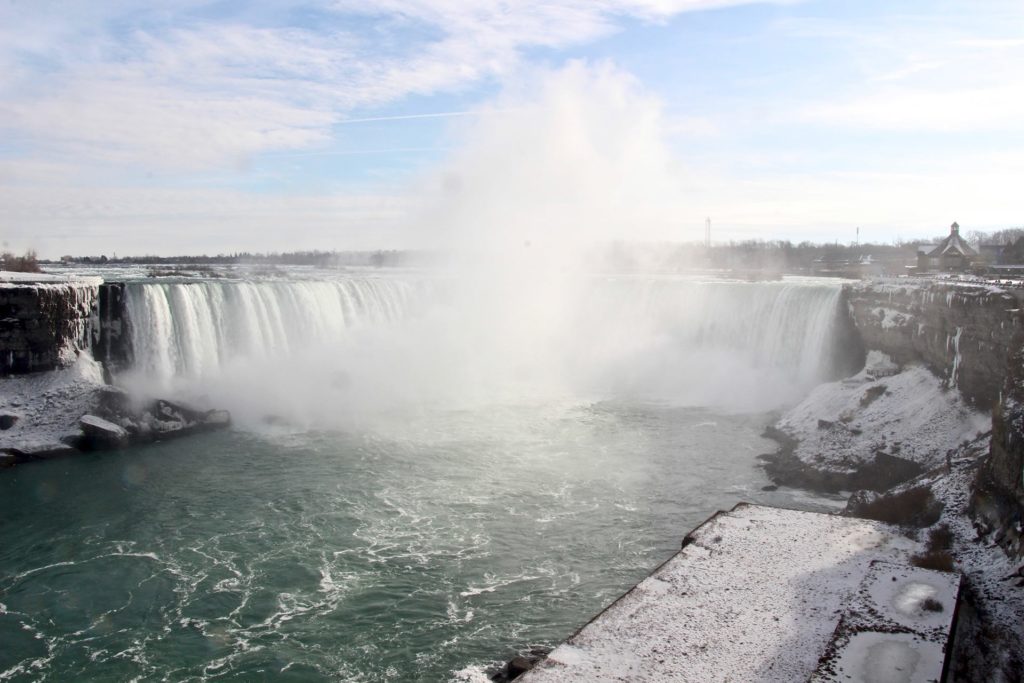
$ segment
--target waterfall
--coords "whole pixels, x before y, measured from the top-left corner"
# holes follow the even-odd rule
[[[728,354],[757,368],[770,368],[786,373],[805,385],[813,385],[830,378],[836,367],[838,305],[842,287],[817,280],[798,280],[771,282],[749,282],[716,280],[628,278],[607,280],[601,283],[599,296],[593,297],[591,305],[603,309],[602,313],[590,314],[615,348],[624,346],[623,338],[658,336],[672,348],[691,353],[712,352]]]
[[[135,370],[158,382],[176,377],[199,378],[213,376],[230,360],[242,358],[257,360],[286,356],[312,344],[327,344],[340,338],[356,326],[392,322],[402,317],[409,306],[414,290],[412,283],[382,278],[351,278],[328,281],[148,283],[130,283],[125,292]]]
[[[476,280],[341,276],[331,280],[166,283],[134,282],[126,288],[126,305],[134,357],[133,374],[156,386],[187,383],[192,392],[225,396],[224,401],[251,400],[253,394],[272,394],[304,413],[344,404],[347,410],[388,407],[405,402],[459,404],[511,400],[538,400],[545,396],[629,397],[750,410],[775,408],[833,376],[840,286],[812,279],[754,283],[661,276],[536,278],[519,274],[509,279],[490,273]]]

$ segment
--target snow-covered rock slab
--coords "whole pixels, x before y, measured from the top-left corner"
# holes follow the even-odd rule
[[[85,440],[90,447],[103,449],[123,447],[129,443],[129,434],[124,428],[105,419],[92,415],[86,414],[79,419],[80,426],[85,436]]]
[[[842,381],[819,385],[799,404],[787,412],[779,422],[778,428],[799,442],[794,453],[804,463],[840,471],[853,469],[877,452],[882,451],[930,468],[942,464],[946,451],[990,428],[990,416],[969,406],[956,391],[951,390],[938,378],[923,366],[909,366],[895,373],[891,359],[877,352],[871,352],[865,369],[857,375]]]
[[[683,549],[556,649],[545,660],[519,680],[530,683],[552,683],[558,681],[805,681],[814,673],[843,615],[876,559],[903,564],[919,545],[900,535],[897,529],[886,524],[853,518],[740,504],[731,511],[718,513],[687,536]]]

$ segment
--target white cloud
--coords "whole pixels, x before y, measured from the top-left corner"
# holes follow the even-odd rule
[[[735,0],[626,0],[538,2],[427,0],[330,3],[321,9],[335,14],[314,28],[282,24],[245,10],[230,19],[200,21],[195,18],[208,2],[179,0],[150,4],[144,11],[131,1],[56,8],[44,3],[0,6],[0,131],[8,138],[34,143],[53,155],[149,168],[184,170],[236,164],[257,153],[285,149],[308,149],[331,138],[333,124],[354,108],[389,104],[409,95],[454,91],[488,78],[504,76],[518,67],[524,50],[537,47],[559,48],[591,41],[614,31],[620,18],[630,15],[655,21],[683,11],[738,4]],[[352,27],[352,15],[373,15],[374,27],[370,33]],[[285,15],[286,2],[265,11],[273,20]]]
[[[834,91],[814,101],[797,104],[793,112],[797,120],[849,128],[872,130],[985,133],[1021,130],[1020,122],[1024,112],[1024,73],[1019,66],[1024,60],[1024,42],[1014,37],[999,37],[1024,21],[1024,5],[994,2],[981,13],[974,4],[952,5],[946,12],[907,16],[896,12],[860,22],[841,24],[824,20],[792,20],[776,27],[785,34],[805,38],[826,38],[845,52],[852,75],[834,84]]]
[[[664,113],[657,99],[626,73],[608,65],[537,69],[532,62],[611,34],[631,20],[661,22],[679,12],[745,3],[722,0],[565,0],[554,2],[424,0],[330,3],[304,26],[284,22],[290,3],[269,3],[223,19],[198,20],[209,7],[203,0],[171,0],[147,5],[120,1],[64,6],[0,4],[0,236],[14,245],[38,247],[51,256],[66,251],[206,251],[260,249],[434,246],[444,224],[452,241],[489,244],[618,238],[700,239],[704,215],[712,215],[717,239],[786,236],[822,239],[851,225],[927,235],[956,218],[966,225],[1006,226],[1024,213],[1014,199],[1024,167],[981,148],[972,159],[951,149],[948,165],[917,161],[911,146],[848,150],[848,132],[930,132],[939,149],[943,135],[1014,134],[1024,113],[1024,42],[968,21],[901,19],[895,23],[792,20],[775,25],[784,38],[828,39],[832,63],[769,74],[781,91],[775,96],[707,90],[707,109]],[[410,110],[410,115],[451,115],[455,153],[408,191],[351,189],[323,190],[324,195],[262,195],[226,189],[195,189],[195,173],[224,168],[219,187],[230,186],[250,157],[272,153],[281,157],[338,153],[335,138],[360,135],[361,127],[339,125],[353,117],[372,120],[403,116],[373,109],[413,95],[466,92],[482,83],[506,85],[503,96],[481,108],[460,98],[455,112]],[[678,160],[667,142],[674,134],[703,158]],[[753,71],[725,71],[739,83],[756,81]],[[797,134],[812,122],[814,144],[802,145]],[[800,75],[801,84],[787,90],[788,73]],[[1007,154],[1015,154],[1016,136],[1008,135]],[[770,141],[777,131],[794,143]]]

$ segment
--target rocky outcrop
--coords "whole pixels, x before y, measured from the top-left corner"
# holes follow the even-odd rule
[[[126,446],[129,441],[129,434],[124,428],[97,416],[87,414],[80,418],[79,424],[83,434],[80,440],[81,447],[88,450],[100,450],[120,448]]]
[[[912,282],[904,283],[863,283],[847,287],[848,307],[857,332],[867,348],[880,350],[902,363],[922,362],[981,409],[992,411],[992,431],[990,451],[980,463],[971,497],[971,510],[983,534],[988,534],[1013,557],[1024,558],[1024,355],[1024,295],[1020,291],[958,283]]]
[[[822,464],[812,465],[798,458],[794,452],[795,445],[790,437],[776,429],[770,428],[765,435],[783,445],[777,452],[757,456],[763,461],[766,474],[778,484],[832,493],[855,490],[863,490],[881,492],[920,474],[924,469],[920,464],[877,450],[856,467],[841,469]]]
[[[998,400],[1016,334],[1024,328],[1020,294],[994,287],[970,286],[959,283],[909,281],[905,283],[867,282],[847,286],[846,292],[849,311],[858,335],[866,348],[884,352],[900,364],[922,363],[947,382],[949,387],[957,387],[968,401],[983,410],[991,410]]]
[[[69,365],[81,351],[90,350],[94,358],[102,363],[108,372],[113,374],[130,367],[132,355],[126,310],[125,283],[101,283],[98,278],[68,279],[55,276],[40,276],[40,281],[24,281],[0,282],[0,376],[47,371]]]
[[[762,456],[768,475],[777,483],[833,492],[866,489],[881,492],[946,462],[945,457],[950,448],[989,431],[990,417],[968,405],[957,391],[951,390],[926,368],[916,364],[900,370],[885,354],[872,350],[862,371],[841,381],[819,385],[800,403],[789,410],[765,434],[779,443],[778,452]]]
[[[96,412],[103,417],[87,415],[80,420],[84,435],[81,446],[87,449],[120,447],[129,444],[137,444],[170,439],[228,427],[231,423],[230,412],[223,410],[202,410],[164,399],[157,399],[137,404],[127,392],[114,386],[106,386],[99,391]]]
[[[83,388],[83,396],[75,396],[62,408],[66,412],[77,408],[74,428],[62,428],[63,436],[58,437],[52,430],[35,433],[30,431],[12,440],[0,441],[0,467],[70,455],[85,451],[104,451],[175,438],[230,427],[231,415],[225,410],[203,410],[162,399],[137,401],[123,389],[108,385]],[[52,409],[58,408],[58,404],[51,400],[46,404]]]
[[[77,281],[0,282],[0,376],[45,371],[69,365],[79,352],[90,348],[91,321],[96,303],[99,281],[94,279]]]
[[[858,491],[850,497],[845,514],[888,521],[929,540],[927,551],[913,558],[918,566],[955,567],[965,575],[965,588],[953,651],[951,680],[977,681],[1021,679],[1022,603],[1019,592],[1024,584],[1024,472],[1024,321],[1021,292],[974,284],[901,280],[850,285],[846,288],[847,306],[858,337],[869,351],[887,353],[899,366],[925,365],[950,389],[954,389],[977,409],[991,413],[991,432],[958,446],[954,437],[931,445],[935,455],[925,472],[886,492]],[[820,463],[792,456],[800,445],[785,433],[773,467],[782,468],[788,480],[821,487]],[[848,427],[860,428],[858,415],[888,400],[895,379],[885,379],[886,389],[870,395],[865,391],[863,403],[851,413]],[[844,444],[848,438],[840,419],[818,422],[815,430],[804,428],[803,433],[842,436],[821,440],[824,445]],[[915,425],[909,415],[899,420],[916,437],[935,435],[934,425]],[[871,463],[867,453],[845,474],[858,478]],[[924,402],[930,405],[941,400],[933,391]],[[913,395],[900,400],[902,406],[913,402]]]
[[[847,287],[848,307],[858,334],[868,348],[880,350],[902,363],[921,362],[956,388],[979,408],[992,411],[991,450],[980,465],[972,496],[972,511],[982,528],[1013,556],[1023,557],[1022,528],[1024,524],[1024,318],[1021,292],[993,287],[934,282],[921,284],[865,283]]]
[[[981,532],[991,532],[994,540],[1013,557],[1024,558],[1024,543],[1022,539],[1024,520],[1024,332],[1016,336],[1000,401],[993,415],[993,425],[990,451],[979,469],[972,496],[971,509],[979,524]]]

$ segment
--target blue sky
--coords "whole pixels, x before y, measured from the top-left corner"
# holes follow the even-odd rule
[[[690,241],[702,239],[704,216],[712,217],[716,240],[771,238],[851,241],[858,226],[863,239],[887,241],[937,235],[955,218],[967,231],[1024,225],[1024,3],[1017,1],[915,1],[565,0],[550,2],[415,0],[244,3],[191,0],[72,2],[0,0],[0,242],[17,251],[34,246],[46,257],[69,253],[186,253],[252,250],[398,248],[529,240],[576,243],[618,239]]]

